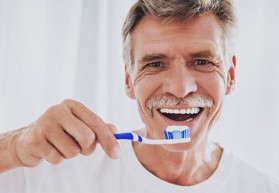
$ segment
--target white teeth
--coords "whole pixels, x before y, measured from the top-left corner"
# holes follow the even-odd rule
[[[176,114],[180,114],[180,110],[178,109],[176,109],[172,111],[174,112],[172,113]]]
[[[181,109],[180,112],[180,114],[186,114],[186,110],[185,109]]]
[[[162,108],[159,110],[161,113],[176,114],[198,114],[200,112],[200,108],[196,107],[192,107],[194,108],[184,109],[174,109]]]
[[[185,121],[187,122],[189,122],[194,119],[192,118],[190,118]]]

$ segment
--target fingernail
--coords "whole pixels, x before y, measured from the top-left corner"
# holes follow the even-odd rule
[[[115,146],[112,150],[111,154],[111,158],[114,159],[118,159],[120,157],[121,153],[121,151],[119,147],[117,146]]]

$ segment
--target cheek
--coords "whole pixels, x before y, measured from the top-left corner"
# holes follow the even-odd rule
[[[213,98],[214,102],[214,108],[212,109],[211,110],[209,114],[208,113],[209,122],[207,127],[210,129],[214,123],[215,123],[219,116],[222,110],[222,106],[224,99],[225,95],[224,78],[219,75],[219,73],[215,73],[215,76],[210,79],[203,79],[204,83],[203,85],[206,90],[207,94],[209,94],[209,96]]]
[[[162,78],[161,78],[158,76],[151,75],[143,73],[139,73],[135,75],[134,84],[134,88],[137,101],[138,99],[141,103],[145,103],[147,99],[156,94],[156,90],[158,90],[162,84]]]
[[[140,76],[136,76],[135,78],[134,85],[135,99],[136,99],[139,112],[140,116],[142,120],[148,128],[152,128],[152,124],[150,118],[151,117],[153,116],[149,109],[148,108],[146,102],[147,104],[148,99],[156,95],[157,92],[155,91],[159,90],[160,86],[161,84],[162,86],[162,79],[159,79],[155,76],[147,76],[149,75],[144,76],[141,74]]]
[[[224,87],[226,84],[226,73],[224,68],[222,67],[217,67],[214,69],[216,73],[218,73],[220,77],[223,81]]]
[[[206,88],[209,88],[211,90],[220,90],[221,93],[225,92],[226,78],[226,73],[224,68],[222,67],[224,66],[213,66],[210,73],[209,72],[209,76],[205,76],[203,82],[207,85]],[[218,91],[216,94],[218,93],[219,95]]]
[[[214,104],[216,107],[220,105],[222,102],[225,95],[226,90],[225,87],[225,83],[226,79],[225,78],[225,74],[223,70],[219,70],[219,69],[209,75],[204,77],[199,80],[201,80],[200,85],[202,85],[203,89],[206,90],[206,93],[213,98],[214,102]]]

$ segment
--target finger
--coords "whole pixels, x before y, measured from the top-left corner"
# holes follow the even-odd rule
[[[48,132],[46,137],[49,142],[62,154],[64,158],[69,159],[74,157],[78,155],[81,151],[81,149],[79,145],[75,140],[75,139],[68,134],[60,127],[59,127],[55,129],[55,132]]]
[[[97,140],[101,145],[104,150],[111,158],[116,159],[118,158],[120,153],[120,149],[119,145],[110,129],[110,127],[106,124],[104,122],[101,118],[80,103],[71,101],[67,101],[70,108],[73,114],[83,122],[90,128],[92,129],[96,136]]]
[[[45,156],[45,159],[50,163],[54,165],[56,165],[62,162],[64,159],[63,155],[61,155],[59,151],[56,148],[49,144],[48,152]]]
[[[43,140],[42,139],[40,146],[36,147],[35,149],[38,153],[35,154],[38,155],[38,156],[45,159],[50,163],[54,165],[61,163],[64,159],[63,155],[50,143],[47,139]]]
[[[111,132],[115,134],[116,132],[117,134],[117,130],[116,126],[110,123],[107,123],[107,125],[111,131]]]
[[[97,140],[100,144],[104,150],[107,154],[108,155],[113,159],[118,159],[120,155],[121,152],[120,147],[117,141],[114,136],[114,133],[112,132],[113,128],[107,125],[104,126],[106,127],[100,128],[101,127],[96,127],[95,130],[97,136]]]
[[[95,149],[96,143],[96,138],[95,134],[92,129],[91,129],[84,123],[78,119],[73,115],[69,114],[62,122],[61,120],[61,125],[66,133],[72,137],[76,143],[78,143],[81,150],[80,153],[84,155],[88,155],[92,153]]]
[[[95,151],[97,143],[97,140],[95,140],[90,146],[90,147],[83,149],[82,148],[81,154],[85,155],[89,155],[93,153]]]

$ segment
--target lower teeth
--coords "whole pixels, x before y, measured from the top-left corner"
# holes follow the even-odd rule
[[[189,122],[194,119],[192,118],[187,119],[185,122]]]

